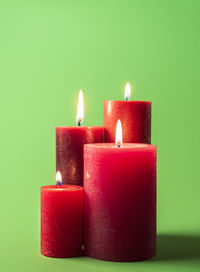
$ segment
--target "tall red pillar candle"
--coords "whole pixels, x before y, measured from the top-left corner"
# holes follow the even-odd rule
[[[105,142],[114,142],[115,138],[115,128],[117,120],[120,119],[122,123],[123,133],[123,141],[127,143],[151,143],[151,102],[147,101],[130,101],[104,101],[104,123],[105,133],[104,137]]]
[[[56,127],[56,170],[62,172],[63,184],[83,185],[83,148],[84,144],[93,143],[99,143],[103,142],[103,127],[99,126],[100,127],[94,126],[80,126],[83,120],[83,98],[82,91],[80,91],[79,98],[78,108],[77,113],[77,127]]]
[[[41,254],[45,256],[59,258],[79,256],[82,255],[82,241],[83,237],[82,233],[83,225],[83,187],[74,185],[52,185],[41,187]]]
[[[109,261],[137,261],[146,259],[154,256],[156,252],[156,146],[145,144],[135,144],[127,143],[120,147],[117,147],[110,143],[97,144],[85,145],[84,160],[84,239],[85,253],[89,256],[97,259]]]

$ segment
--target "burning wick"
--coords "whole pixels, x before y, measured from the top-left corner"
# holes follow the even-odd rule
[[[118,140],[117,145],[117,147],[121,147],[121,144]]]
[[[79,95],[78,101],[77,112],[76,120],[77,126],[81,126],[82,122],[83,124],[84,114],[84,105],[83,98],[83,94],[82,90],[80,90]]]
[[[118,118],[116,129],[116,136],[115,143],[118,148],[122,146],[122,127],[121,122]]]
[[[61,171],[57,171],[56,176],[56,185],[60,185],[61,188],[62,182],[62,176],[60,172]]]

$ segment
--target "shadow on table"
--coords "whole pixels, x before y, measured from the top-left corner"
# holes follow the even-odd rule
[[[172,235],[166,235],[162,234],[164,235],[158,235],[157,240],[157,255],[152,260],[152,261],[161,260],[169,260],[188,259],[193,259],[200,260],[200,236],[196,236]]]

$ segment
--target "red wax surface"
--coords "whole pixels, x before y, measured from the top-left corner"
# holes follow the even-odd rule
[[[99,143],[103,142],[103,127],[96,127],[94,126],[90,127],[86,126],[84,127],[56,127],[56,170],[61,172],[63,181],[63,184],[83,185],[83,145],[89,143]]]
[[[123,142],[128,143],[151,143],[151,102],[141,101],[104,101],[104,118],[105,138],[105,142],[115,142],[116,126],[118,118],[121,120],[123,133]]]
[[[156,252],[156,146],[145,144],[124,144],[123,147],[115,147],[114,144],[99,144],[85,145],[84,160],[84,243],[86,255],[100,260],[117,261],[137,261],[149,258],[154,256]]]
[[[59,258],[66,257],[71,257],[78,256],[82,255],[83,223],[83,187],[79,186],[71,185],[62,185],[61,187],[58,185],[53,185],[51,186],[45,186],[41,187],[41,254],[46,256]]]

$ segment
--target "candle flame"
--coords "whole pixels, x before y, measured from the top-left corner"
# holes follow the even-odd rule
[[[84,116],[84,106],[83,97],[83,93],[81,89],[79,93],[78,104],[77,109],[76,122],[79,127],[83,122]]]
[[[121,147],[122,145],[122,127],[121,122],[118,118],[116,129],[116,136],[115,143],[117,147]]]
[[[56,176],[56,185],[60,185],[61,187],[62,183],[62,176],[60,172],[61,171],[57,171]]]
[[[130,83],[127,83],[125,86],[124,98],[126,101],[130,100],[131,94],[131,87]]]

